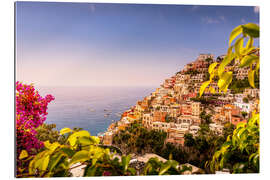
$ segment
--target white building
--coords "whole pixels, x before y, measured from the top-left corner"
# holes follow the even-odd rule
[[[221,125],[213,123],[209,124],[210,131],[211,130],[217,133],[217,134],[221,134],[223,132],[223,128],[225,128]]]

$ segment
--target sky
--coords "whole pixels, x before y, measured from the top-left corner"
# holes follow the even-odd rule
[[[185,64],[195,60],[200,53],[212,53],[216,57],[226,53],[230,33],[236,26],[250,22],[259,24],[259,8],[250,6],[206,6],[184,5],[106,4],[90,3],[17,2],[15,10],[16,16],[16,80],[28,83],[33,83],[38,86],[159,86],[167,78],[172,76],[183,68]]]

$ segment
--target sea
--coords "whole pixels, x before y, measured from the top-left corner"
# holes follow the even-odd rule
[[[49,103],[47,112],[48,112],[47,118],[45,123],[50,124],[56,124],[57,131],[65,127],[73,128],[77,127],[82,128],[89,131],[93,135],[97,135],[105,132],[108,127],[111,123],[119,120],[122,113],[127,110],[132,106],[136,105],[136,101],[140,100],[154,92],[156,87],[38,87],[37,89],[43,97],[47,94],[52,94],[55,98],[55,100]]]

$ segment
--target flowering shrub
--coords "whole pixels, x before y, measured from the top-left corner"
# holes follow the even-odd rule
[[[22,150],[26,150],[27,152],[31,154],[35,152],[34,150],[43,147],[43,143],[39,141],[36,137],[36,132],[35,128],[41,125],[46,119],[47,111],[47,107],[48,103],[55,99],[52,95],[48,95],[44,97],[40,96],[38,92],[33,85],[27,85],[17,81],[16,84],[16,136],[17,158],[17,166],[20,166],[21,164],[19,161],[19,156]]]

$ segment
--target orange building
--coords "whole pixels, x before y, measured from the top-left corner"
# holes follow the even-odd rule
[[[165,122],[165,118],[167,114],[167,112],[165,112],[155,111],[153,115],[153,121],[156,122],[156,121],[161,122]]]

